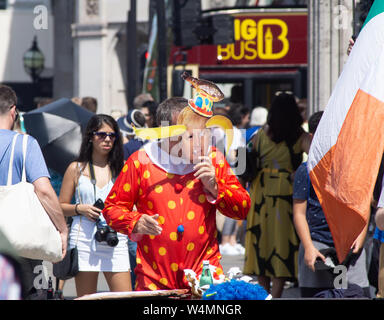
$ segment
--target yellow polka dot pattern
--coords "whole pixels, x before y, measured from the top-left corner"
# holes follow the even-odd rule
[[[162,256],[164,256],[167,252],[165,248],[164,247],[160,247],[159,250],[159,254]]]
[[[149,249],[147,245],[143,245],[145,246],[143,248],[145,253],[148,253],[149,251]]]
[[[201,194],[200,196],[199,194],[198,200],[200,203],[204,203],[206,200],[206,199],[205,195]]]
[[[148,201],[147,204],[148,208],[152,210],[153,208],[153,203],[150,201]]]
[[[168,285],[168,280],[165,278],[161,278],[159,281],[160,283],[166,286]]]
[[[158,221],[159,224],[164,224],[165,223],[165,219],[164,216],[159,216]]]
[[[243,208],[246,208],[247,206],[247,201],[245,200],[243,200],[242,203]]]
[[[194,211],[190,211],[187,213],[187,217],[189,220],[193,220],[195,217],[195,212]]]
[[[125,164],[122,170],[123,174],[124,173],[128,170],[128,165],[126,164]]]
[[[201,234],[203,234],[205,230],[204,226],[200,226],[198,230],[199,234],[203,235]]]
[[[188,251],[193,251],[195,247],[194,243],[193,242],[189,242],[191,243],[188,243],[187,248]]]
[[[171,209],[175,209],[176,208],[176,204],[175,201],[172,200],[168,202],[168,208]]]
[[[163,191],[163,187],[161,185],[157,185],[155,188],[155,192],[157,193],[161,193]]]
[[[166,173],[167,178],[171,179],[174,178],[174,174],[170,173]]]
[[[170,234],[170,238],[172,241],[176,241],[177,239],[177,233],[175,232],[171,232]]]
[[[172,263],[171,266],[171,270],[175,272],[179,271],[178,270],[178,264],[176,263]]]
[[[138,169],[140,165],[140,162],[137,160],[135,160],[134,163],[135,167]]]
[[[153,262],[152,267],[154,270],[158,270],[156,269],[158,268],[156,262]]]
[[[188,189],[192,189],[194,185],[194,181],[193,180],[189,180],[186,184],[186,186]]]
[[[157,290],[157,286],[155,284],[151,283],[148,287],[149,289],[153,291]]]
[[[131,185],[129,183],[125,183],[127,184],[124,184],[123,189],[125,192],[129,192],[131,189]]]
[[[150,177],[150,172],[147,170],[145,170],[143,174],[143,176],[146,180],[147,179]]]

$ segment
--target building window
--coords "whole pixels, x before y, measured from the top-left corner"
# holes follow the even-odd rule
[[[0,0],[0,10],[2,10],[6,9],[7,5],[7,0]]]

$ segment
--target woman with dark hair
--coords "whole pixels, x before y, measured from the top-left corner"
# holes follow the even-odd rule
[[[107,226],[97,202],[103,204],[123,166],[123,156],[122,137],[116,121],[108,115],[99,114],[92,117],[88,123],[83,138],[78,159],[69,165],[64,176],[59,199],[65,216],[72,216],[73,220],[70,233],[69,248],[78,247],[79,272],[75,278],[77,296],[94,293],[97,291],[97,281],[99,272],[103,272],[111,291],[132,291],[130,275],[130,268],[128,252],[127,236],[113,231]],[[71,204],[71,199],[75,195],[76,204]],[[101,230],[108,230],[103,237]]]
[[[293,222],[292,195],[293,174],[302,161],[302,152],[308,153],[310,144],[310,137],[301,127],[303,120],[294,96],[290,93],[284,93],[278,92],[275,97],[268,114],[267,124],[259,130],[252,139],[252,144],[258,153],[261,162],[260,169],[255,179],[251,182],[250,189],[252,203],[250,211],[247,217],[247,227],[245,243],[246,255],[244,273],[257,275],[259,283],[269,292],[272,278],[272,295],[275,299],[281,296],[286,280],[294,280],[297,276],[297,258],[299,242],[295,230]]]

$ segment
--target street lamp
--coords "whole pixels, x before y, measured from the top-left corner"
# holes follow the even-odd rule
[[[36,83],[38,80],[40,75],[44,69],[44,65],[45,59],[43,54],[38,47],[37,42],[37,38],[35,35],[33,41],[31,48],[24,54],[23,58],[24,68],[27,73],[31,76],[33,83]]]

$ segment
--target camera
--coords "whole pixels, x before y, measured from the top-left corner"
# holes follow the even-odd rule
[[[103,221],[99,218],[96,222],[96,226],[97,230],[96,229],[95,237],[96,241],[101,242],[106,241],[109,246],[114,247],[118,244],[119,240],[117,236],[117,232],[111,228]],[[104,204],[102,200],[98,199],[95,203],[94,206],[102,210],[104,208]]]

